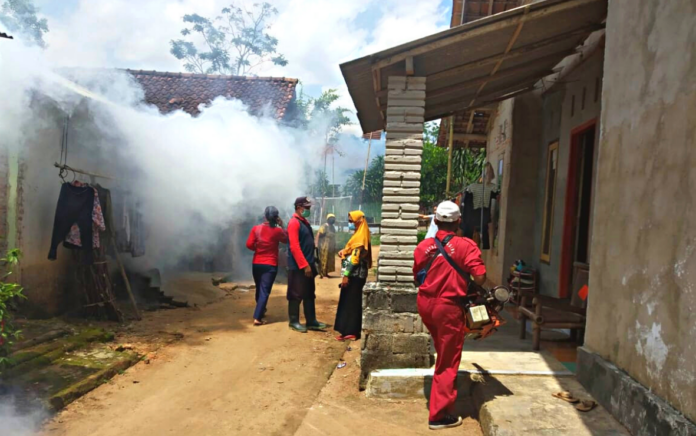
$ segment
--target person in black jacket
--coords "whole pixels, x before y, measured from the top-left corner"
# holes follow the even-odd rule
[[[325,330],[327,325],[316,320],[315,305],[315,276],[317,275],[316,266],[314,235],[310,224],[307,220],[310,214],[311,204],[307,197],[300,197],[295,200],[295,213],[288,223],[288,236],[290,249],[288,255],[288,285],[287,292],[289,320],[289,328],[305,334],[308,330]],[[303,306],[306,322],[306,326],[299,322],[300,317],[299,313],[300,302]]]

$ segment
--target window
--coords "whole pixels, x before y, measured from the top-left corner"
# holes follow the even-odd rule
[[[548,149],[544,204],[541,252],[541,259],[543,262],[550,263],[554,211],[556,182],[558,169],[558,143],[557,141],[550,144]]]

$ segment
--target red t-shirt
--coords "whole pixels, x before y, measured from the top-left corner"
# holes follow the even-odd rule
[[[271,227],[267,222],[253,227],[249,235],[246,245],[248,249],[254,251],[253,264],[278,266],[278,249],[279,243],[287,243],[288,239],[287,232],[279,227]]]
[[[419,287],[419,295],[435,298],[453,298],[466,296],[467,288],[467,283],[447,261],[441,254],[434,260],[429,269],[424,284]],[[472,239],[454,236],[444,247],[447,252],[454,262],[461,267],[464,271],[476,276],[484,275],[487,271],[481,257],[481,251]],[[414,274],[426,267],[431,258],[439,254],[437,247],[433,238],[429,238],[422,241],[416,248],[414,254],[415,260],[413,270]],[[454,233],[440,230],[435,235],[440,241]]]

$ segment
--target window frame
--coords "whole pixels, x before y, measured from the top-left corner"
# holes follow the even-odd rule
[[[553,227],[555,203],[558,176],[559,162],[559,141],[555,140],[548,145],[547,154],[547,160],[544,193],[542,230],[541,234],[540,261],[550,265],[550,261],[552,249]],[[553,191],[551,194],[550,211],[549,208],[549,179],[553,162],[552,158],[554,153],[556,154],[556,168],[553,177]],[[548,253],[544,253],[545,242],[545,238],[547,234],[547,220],[550,226],[548,233]],[[546,219],[550,213],[550,219]]]

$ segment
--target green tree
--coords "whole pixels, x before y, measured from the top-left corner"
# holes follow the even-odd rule
[[[447,181],[448,149],[436,146],[440,127],[434,123],[426,123],[424,131],[424,143],[421,176],[421,204],[427,207],[444,200],[447,195],[446,190]],[[450,188],[450,194],[454,195],[479,179],[486,159],[485,149],[458,148],[453,150],[452,161],[452,170]]]
[[[0,280],[0,371],[10,362],[8,357],[11,348],[15,340],[19,339],[22,332],[13,325],[13,318],[10,306],[13,301],[19,298],[25,298],[23,294],[23,288],[18,284],[7,281],[11,274],[11,269],[15,267],[19,261],[20,253],[18,249],[14,249],[9,251],[5,258],[0,258],[0,262],[6,267],[10,269]]]
[[[323,197],[331,195],[331,186],[327,176],[326,172],[322,170],[315,170],[312,182],[310,188],[311,195],[314,197]]]
[[[204,74],[218,74],[247,75],[264,63],[271,62],[276,65],[285,66],[288,62],[277,50],[278,40],[267,32],[271,27],[270,20],[279,13],[270,3],[255,3],[251,9],[232,4],[222,10],[220,15],[213,19],[207,18],[197,14],[187,14],[182,19],[188,26],[180,32],[186,39],[171,40],[170,45],[170,53],[183,62],[186,71]],[[190,38],[195,35],[201,37],[204,43],[200,49]]]
[[[439,131],[439,125],[435,123],[426,123],[424,127],[424,138],[422,159],[421,166],[421,181],[420,194],[421,204],[427,207],[444,199],[446,186],[448,154],[446,149],[437,146],[437,139]]]
[[[46,44],[43,38],[45,34],[49,31],[47,20],[44,18],[40,19],[36,16],[39,11],[30,0],[5,0],[0,9],[0,22],[9,32],[23,35],[31,42],[43,48]]]
[[[340,97],[336,89],[330,89],[323,91],[319,97],[313,97],[306,95],[301,88],[297,100],[297,105],[300,115],[296,122],[302,127],[308,129],[312,133],[320,135],[323,137],[327,146],[335,146],[338,140],[344,126],[352,124],[347,114],[352,113],[349,109],[339,106],[335,106],[335,103]]]
[[[301,88],[296,102],[299,114],[295,122],[300,127],[308,131],[309,135],[323,139],[324,147],[323,157],[324,161],[323,170],[324,175],[328,175],[327,169],[329,156],[334,160],[336,155],[343,156],[338,146],[340,135],[344,126],[351,124],[351,119],[346,115],[352,112],[348,109],[334,104],[340,97],[336,89],[330,89],[323,91],[319,97],[313,97],[306,95]],[[332,184],[335,183],[332,173]]]
[[[364,203],[381,202],[382,196],[384,173],[384,156],[376,156],[371,161],[368,167],[367,174],[365,177],[365,191],[361,201]],[[364,170],[359,170],[351,174],[348,178],[344,186],[344,195],[351,195],[356,201],[360,201],[361,197],[362,185]]]

